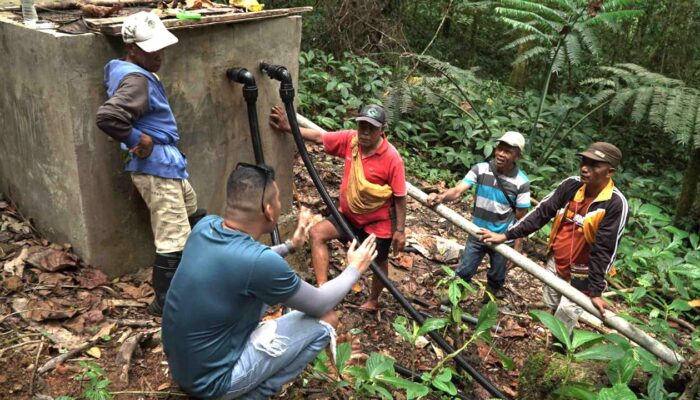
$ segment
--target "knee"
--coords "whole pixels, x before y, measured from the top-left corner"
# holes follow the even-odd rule
[[[325,322],[332,326],[335,329],[337,329],[339,324],[339,320],[335,311],[331,310],[321,317],[320,320]]]
[[[315,226],[311,228],[309,232],[309,236],[311,243],[316,245],[321,244],[325,244],[326,239],[323,234],[322,230]]]

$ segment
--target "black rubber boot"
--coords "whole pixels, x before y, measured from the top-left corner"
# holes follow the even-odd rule
[[[207,215],[207,213],[206,209],[204,209],[198,208],[194,213],[189,216],[188,217],[189,224],[191,228],[195,228],[194,227],[197,223],[198,222]]]
[[[166,295],[172,279],[179,264],[182,256],[182,252],[175,252],[177,253],[159,254],[157,252],[152,275],[152,284],[155,294],[154,301],[148,307],[148,312],[155,316],[161,316],[163,311]]]

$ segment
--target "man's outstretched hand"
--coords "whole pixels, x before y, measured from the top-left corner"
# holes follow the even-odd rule
[[[274,106],[271,110],[269,118],[269,125],[274,129],[281,132],[287,133],[291,133],[291,127],[287,118],[284,110],[279,106]]]
[[[299,214],[297,227],[291,239],[292,244],[294,248],[298,250],[302,248],[306,242],[308,236],[308,232],[311,226],[311,222],[312,214],[310,210],[305,207],[301,207]]]
[[[591,301],[596,308],[597,308],[601,315],[602,316],[606,315],[605,314],[605,310],[609,310],[614,311],[616,310],[608,304],[603,298],[599,296],[600,297],[590,297]]]
[[[504,234],[495,233],[483,228],[481,228],[478,233],[480,239],[483,243],[495,245],[500,244],[506,241],[507,239],[506,235]]]
[[[370,264],[377,254],[376,247],[376,237],[374,234],[370,234],[362,243],[358,248],[357,245],[357,240],[354,238],[347,252],[347,261],[348,265],[353,265],[360,273],[364,273],[368,268]]]

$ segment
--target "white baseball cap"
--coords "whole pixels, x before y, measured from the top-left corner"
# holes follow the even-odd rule
[[[143,11],[130,15],[123,23],[121,32],[124,43],[134,43],[147,53],[155,52],[178,42],[177,37],[168,31],[158,16],[147,12]]]
[[[522,134],[518,132],[512,131],[507,131],[502,137],[498,139],[499,142],[503,142],[509,145],[515,147],[519,147],[520,151],[524,151],[525,144],[525,140]]]

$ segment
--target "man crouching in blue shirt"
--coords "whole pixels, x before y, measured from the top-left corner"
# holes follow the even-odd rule
[[[187,393],[202,398],[230,399],[235,398],[261,399],[269,397],[280,391],[283,385],[297,376],[334,337],[337,318],[332,310],[343,298],[376,256],[375,236],[371,234],[358,248],[354,241],[347,253],[347,267],[338,277],[317,288],[303,281],[275,251],[257,241],[263,235],[273,230],[281,211],[279,192],[272,169],[263,165],[239,164],[228,178],[225,218],[209,215],[197,224],[187,240],[180,265],[172,281],[163,313],[162,336],[165,351],[173,378]],[[280,303],[295,310],[277,319],[259,323],[266,306]]]

